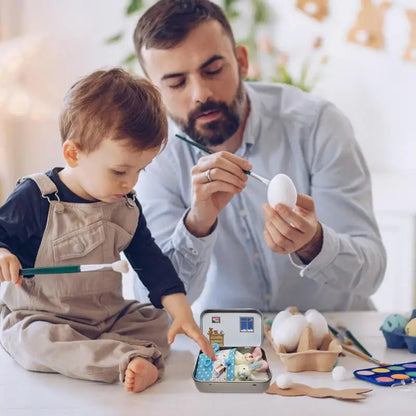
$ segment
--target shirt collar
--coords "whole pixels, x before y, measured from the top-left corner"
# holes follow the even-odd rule
[[[261,104],[258,95],[250,85],[250,83],[244,83],[245,88],[247,93],[247,97],[249,102],[250,110],[247,118],[245,127],[243,135],[242,145],[239,149],[243,148],[243,152],[253,146],[258,138],[260,134],[261,126]]]

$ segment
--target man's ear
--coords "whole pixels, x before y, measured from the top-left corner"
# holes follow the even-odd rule
[[[248,68],[249,64],[248,53],[246,47],[242,45],[238,45],[235,50],[237,61],[239,65],[241,72],[242,79],[246,79],[248,72]]]
[[[70,167],[76,167],[78,164],[80,150],[78,145],[75,142],[71,140],[66,140],[63,144],[63,155],[66,162]]]

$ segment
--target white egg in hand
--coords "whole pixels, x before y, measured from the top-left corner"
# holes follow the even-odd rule
[[[297,192],[294,184],[290,177],[281,173],[274,176],[270,182],[268,186],[267,196],[269,204],[273,209],[277,204],[281,203],[288,206],[288,207],[293,208],[296,206],[297,196]]]

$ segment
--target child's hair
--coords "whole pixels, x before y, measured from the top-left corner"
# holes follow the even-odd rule
[[[62,141],[73,140],[79,147],[81,151],[88,153],[96,149],[104,139],[118,140],[129,139],[132,147],[139,150],[145,150],[165,145],[167,137],[167,117],[158,90],[146,79],[134,76],[119,68],[107,70],[99,70],[81,79],[71,87],[66,96],[60,118],[60,129]]]

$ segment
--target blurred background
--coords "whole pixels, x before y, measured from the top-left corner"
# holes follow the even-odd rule
[[[218,0],[230,19],[234,28],[236,39],[248,47],[251,59],[249,78],[253,80],[276,81],[290,83],[333,102],[349,117],[372,174],[374,205],[382,236],[388,252],[388,267],[384,283],[374,297],[377,307],[382,311],[407,312],[416,306],[416,162],[416,0],[397,0],[390,2],[375,0]],[[138,16],[155,1],[135,0],[0,0],[0,203],[4,202],[19,177],[63,164],[57,119],[64,93],[77,79],[93,70],[121,65],[136,73],[140,72],[133,53],[132,35]]]

